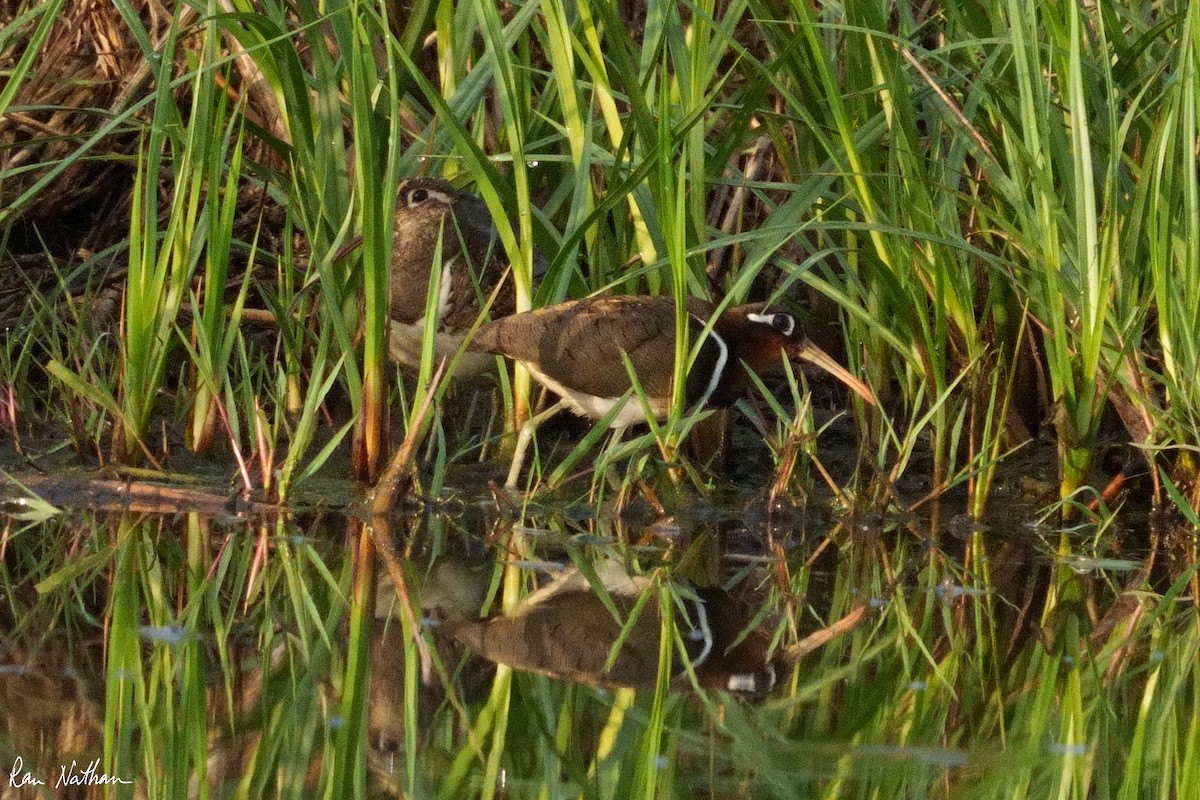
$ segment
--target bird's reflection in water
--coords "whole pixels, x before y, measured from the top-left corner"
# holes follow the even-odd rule
[[[551,582],[524,598],[510,613],[485,620],[464,620],[447,627],[454,639],[488,660],[558,678],[613,687],[653,688],[658,678],[662,636],[674,627],[688,663],[676,649],[672,666],[672,684],[679,688],[691,685],[687,675],[689,664],[700,687],[757,695],[768,693],[774,685],[775,668],[767,656],[769,639],[765,632],[747,627],[753,617],[753,611],[721,589],[695,587],[674,579],[666,586],[673,626],[664,626],[658,588],[653,577],[629,574],[620,563],[610,560],[599,563],[590,579],[578,567],[569,567]]]
[[[492,575],[491,564],[477,565],[443,556],[428,569],[418,587],[429,645],[417,679],[416,710],[419,731],[446,697],[445,676],[450,677],[453,691],[467,702],[483,697],[495,663],[556,678],[609,687],[653,688],[658,678],[663,635],[672,635],[671,687],[681,690],[697,686],[758,697],[772,690],[776,675],[775,660],[768,657],[770,633],[752,624],[758,609],[722,589],[694,586],[686,581],[631,574],[617,560],[602,560],[584,572],[576,566],[556,569],[553,578],[519,602],[509,613],[478,618]],[[368,724],[369,744],[385,771],[404,741],[405,682],[404,635],[399,619],[385,616],[395,609],[391,582],[380,581],[379,614],[373,631]],[[663,608],[671,609],[671,626],[664,625]]]

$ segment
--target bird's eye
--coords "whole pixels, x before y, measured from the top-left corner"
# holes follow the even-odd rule
[[[429,197],[429,193],[426,189],[418,188],[411,191],[409,195],[408,202],[409,207],[414,207],[426,201]]]
[[[772,315],[771,322],[772,327],[785,336],[790,336],[793,332],[795,328],[795,320],[791,315],[783,313],[776,313]]]

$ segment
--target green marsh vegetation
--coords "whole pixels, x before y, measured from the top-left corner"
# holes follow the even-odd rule
[[[369,2],[14,3],[0,4],[0,329],[0,466],[14,472],[1,541],[5,663],[30,665],[63,649],[105,677],[89,698],[98,737],[79,746],[149,796],[212,795],[350,796],[385,770],[406,795],[825,796],[1188,797],[1200,792],[1196,656],[1197,395],[1200,196],[1196,172],[1200,4],[814,4],[751,0],[690,4]],[[740,524],[763,537],[742,577],[766,595],[761,616],[779,649],[867,604],[867,620],[803,659],[763,703],[667,689],[609,691],[498,668],[476,694],[444,663],[445,693],[418,719],[418,694],[417,577],[451,547],[426,527],[382,537],[378,525],[328,529],[281,515],[248,530],[229,520],[87,513],[68,521],[36,501],[35,469],[105,466],[127,483],[201,473],[220,493],[301,508],[332,479],[368,487],[402,438],[418,463],[413,490],[437,528],[457,470],[494,455],[535,396],[523,371],[498,376],[507,421],[464,423],[465,413],[421,414],[427,403],[460,410],[470,392],[437,379],[434,363],[401,381],[386,356],[391,224],[400,179],[435,174],[475,190],[494,214],[522,308],[608,290],[799,304],[815,339],[872,384],[880,406],[837,400],[845,415],[828,429],[797,372],[738,411],[741,437],[768,444],[756,503],[787,520]],[[496,505],[510,524],[492,537],[491,608],[512,607],[531,586],[530,562],[615,558],[658,581],[645,602],[674,607],[672,574],[725,583],[736,568],[697,570],[683,545],[640,550],[608,535],[609,501],[658,493],[672,510],[722,493],[721,479],[683,446],[699,417],[678,398],[667,420],[608,444],[601,426],[563,445],[541,435],[525,487],[589,512],[540,516],[539,506]],[[412,577],[414,597],[397,617],[404,698],[395,761],[382,771],[366,732],[380,646],[372,644],[376,545]],[[218,779],[205,761],[219,739],[244,759]],[[27,748],[10,703],[0,763]],[[853,466],[831,468],[830,436],[852,437]],[[846,513],[816,532],[806,515],[834,502]],[[1043,470],[1036,505],[1019,495],[1028,470]],[[551,262],[535,284],[534,247]],[[244,692],[257,662],[260,692]]]

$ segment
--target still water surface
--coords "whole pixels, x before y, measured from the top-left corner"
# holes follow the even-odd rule
[[[1117,650],[1111,637],[1140,614],[1123,587],[1148,580],[1146,549],[1112,528],[1057,531],[1022,520],[1022,508],[982,526],[912,517],[843,518],[822,499],[769,511],[753,495],[730,497],[663,516],[638,503],[618,515],[574,505],[505,506],[480,492],[427,503],[403,517],[369,522],[349,511],[273,514],[246,508],[158,513],[77,508],[45,520],[25,520],[11,503],[0,540],[0,797],[75,796],[500,796],[523,797],[955,796],[980,785],[1036,785],[1114,747],[1095,729],[1075,730],[1066,696],[1082,669],[1104,693],[1103,671],[1165,658],[1148,640]]]

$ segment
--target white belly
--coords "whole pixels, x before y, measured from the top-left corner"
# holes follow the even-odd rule
[[[567,388],[560,383],[527,362],[522,362],[533,376],[544,386],[562,397],[576,414],[596,420],[602,418],[621,402],[625,404],[612,420],[610,427],[616,429],[639,423],[645,422],[647,418],[642,404],[637,397],[604,398]],[[669,410],[668,403],[651,400],[650,405],[651,410],[656,419],[664,418]]]

